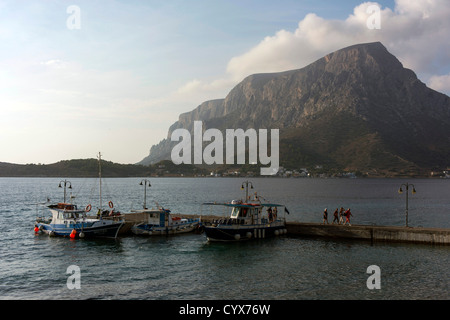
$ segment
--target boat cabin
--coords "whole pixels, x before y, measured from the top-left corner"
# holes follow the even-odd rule
[[[147,224],[161,227],[165,227],[181,223],[181,222],[185,222],[188,220],[186,219],[182,219],[179,217],[172,217],[170,214],[170,210],[162,209],[160,210],[145,210],[141,213],[146,213],[147,215],[147,220],[146,222]]]
[[[59,203],[51,205],[48,206],[51,210],[54,221],[57,220],[77,219],[81,218],[84,212],[83,210],[78,210],[77,205],[73,204],[65,203]]]
[[[229,221],[226,222],[229,224],[252,224],[257,223],[261,216],[262,208],[260,205],[244,204],[230,204],[232,208]]]

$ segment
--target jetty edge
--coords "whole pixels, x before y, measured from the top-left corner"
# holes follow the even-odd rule
[[[286,222],[287,235],[295,236],[316,237],[322,237],[336,239],[343,239],[366,240],[372,242],[404,242],[443,245],[450,245],[450,229],[438,228],[411,227],[393,226],[363,225],[355,225],[347,226],[332,224],[293,222]]]
[[[394,242],[417,243],[439,245],[450,245],[450,229],[444,228],[433,228],[415,227],[393,226],[367,225],[360,225],[352,224],[351,226],[345,225],[315,223],[311,222],[292,222],[286,221],[287,236],[298,237],[320,237],[332,239],[336,239],[361,240],[373,242]],[[128,233],[133,224],[141,221],[141,215],[138,213],[134,214],[129,214],[125,215],[125,224],[120,231],[121,235]],[[192,218],[200,218],[200,222],[209,222],[223,218],[223,216],[191,214],[182,214],[183,217]],[[178,216],[175,212],[173,215]]]

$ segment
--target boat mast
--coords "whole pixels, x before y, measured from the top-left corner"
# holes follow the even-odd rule
[[[102,189],[101,172],[101,155],[100,151],[98,155],[99,167],[99,198],[100,206],[100,210],[102,210]]]

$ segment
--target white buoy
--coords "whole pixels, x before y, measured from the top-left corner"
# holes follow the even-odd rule
[[[235,234],[235,237],[234,235],[235,240],[240,240],[240,234]]]
[[[246,237],[250,239],[252,237],[252,233],[251,232],[247,232],[246,235]]]
[[[79,237],[80,238],[84,238],[85,234],[82,232],[80,232]]]
[[[278,236],[280,234],[279,230],[275,230],[274,232],[275,236]]]

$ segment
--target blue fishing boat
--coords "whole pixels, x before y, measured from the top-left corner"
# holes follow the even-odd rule
[[[108,201],[109,209],[102,209],[101,154],[99,153],[98,158],[99,162],[100,194],[99,200],[100,204],[96,216],[90,218],[88,215],[92,208],[92,204],[88,204],[84,209],[78,209],[77,205],[66,202],[66,186],[72,188],[70,181],[64,180],[64,195],[64,202],[47,205],[51,213],[51,218],[39,217],[36,220],[34,232],[39,233],[45,233],[51,236],[60,236],[73,238],[106,237],[116,238],[120,229],[125,223],[121,216],[120,212],[115,210],[112,201]]]
[[[232,211],[228,218],[218,219],[209,223],[203,224],[203,229],[209,241],[237,241],[253,239],[262,239],[282,235],[287,233],[285,222],[284,212],[289,213],[285,206],[280,204],[272,203],[267,202],[263,203],[261,198],[255,193],[253,199],[249,199],[248,194],[248,186],[254,187],[247,180],[242,187],[243,189],[245,184],[247,189],[245,200],[234,200],[229,203],[219,203],[213,202],[202,204],[208,206],[222,206]],[[283,217],[279,217],[279,213],[283,213]]]
[[[35,231],[45,233],[51,236],[59,236],[75,238],[106,237],[116,238],[120,229],[124,223],[120,216],[116,216],[113,210],[108,212],[114,214],[107,217],[100,216],[99,218],[90,218],[86,215],[90,207],[83,209],[78,209],[76,205],[64,202],[47,206],[52,214],[50,221],[40,218],[36,219]]]

